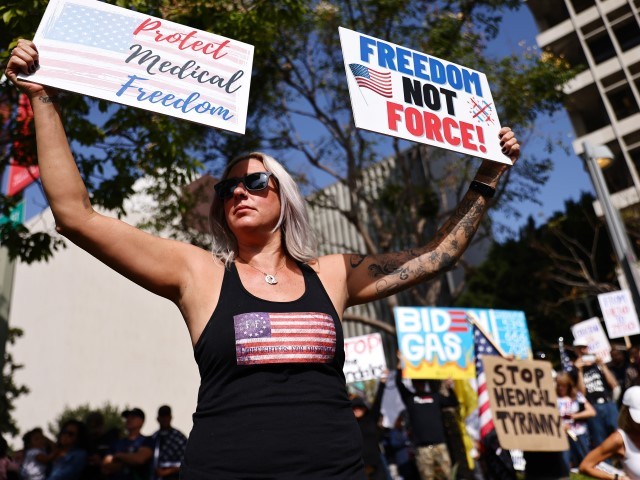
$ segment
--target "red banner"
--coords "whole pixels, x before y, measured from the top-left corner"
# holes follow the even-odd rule
[[[13,143],[13,158],[10,162],[8,177],[7,196],[11,196],[15,195],[39,178],[39,170],[35,160],[35,142],[30,139],[33,137],[31,124],[33,120],[33,114],[29,100],[23,93],[19,97],[17,118],[18,130],[18,138]]]

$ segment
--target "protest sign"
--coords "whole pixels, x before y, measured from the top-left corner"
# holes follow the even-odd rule
[[[500,124],[485,74],[441,59],[382,40],[340,27],[339,32],[353,113],[356,127],[507,164],[512,163],[501,151],[498,136]]]
[[[628,290],[621,290],[619,291],[609,292],[598,295],[598,299],[605,323],[609,339],[613,339],[638,334],[640,333],[640,325],[633,301]]]
[[[569,447],[567,438],[557,406],[551,363],[545,361],[523,360],[509,360],[496,356],[481,356],[485,372],[491,410],[499,443],[503,449],[518,449],[526,451],[564,451]]]
[[[610,344],[602,326],[599,318],[593,316],[593,318],[580,322],[572,326],[571,328],[574,339],[582,339],[586,340],[588,344],[589,352],[595,354],[605,363],[611,362],[611,358],[610,354],[611,348]]]
[[[94,0],[50,0],[34,39],[39,52],[40,68],[35,74],[21,78],[39,83],[240,133],[245,131],[253,54],[253,46],[210,33]]]
[[[501,310],[466,308],[396,307],[394,312],[399,347],[405,361],[403,375],[408,378],[456,379],[475,378],[473,334],[471,326],[467,319],[467,315],[473,315],[476,320],[504,352],[517,358],[531,358],[531,346],[524,312]]]
[[[344,339],[345,360],[344,372],[347,383],[380,378],[387,368],[382,341],[382,336],[378,333],[347,338]]]

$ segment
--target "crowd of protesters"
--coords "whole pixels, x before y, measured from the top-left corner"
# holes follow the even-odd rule
[[[395,419],[390,419],[393,427],[382,428],[380,408],[386,381],[386,375],[381,379],[371,406],[361,396],[353,395],[352,406],[362,431],[364,448],[363,456],[369,480],[425,480],[459,478],[479,480],[514,480],[523,476],[528,480],[569,479],[569,472],[580,470],[596,478],[624,480],[640,478],[640,362],[637,347],[614,346],[608,363],[589,353],[587,343],[582,339],[576,339],[573,346],[574,358],[565,367],[564,371],[554,372],[558,408],[568,440],[569,450],[562,452],[523,452],[524,473],[518,476],[514,464],[512,452],[501,450],[495,434],[474,445],[474,465],[469,465],[454,437],[460,435],[457,424],[443,424],[447,410],[455,409],[458,403],[450,381],[421,381],[403,382],[401,369],[396,374],[396,385],[405,408]],[[618,473],[614,470],[596,468],[602,462],[628,471],[629,456],[635,451],[638,457],[638,475]],[[473,438],[478,441],[478,436],[467,429]],[[637,447],[633,444],[636,434],[638,440]],[[639,421],[635,423],[634,414]]]
[[[0,437],[0,480],[177,480],[187,440],[184,434],[171,426],[172,415],[170,406],[164,405],[158,409],[157,420],[160,428],[151,436],[145,436],[141,432],[146,416],[141,408],[132,408],[121,413],[124,420],[124,432],[116,428],[106,429],[103,415],[99,412],[91,412],[83,420],[73,419],[67,420],[61,425],[55,441],[48,438],[41,428],[34,428],[23,435],[23,449],[9,455],[6,441]]]

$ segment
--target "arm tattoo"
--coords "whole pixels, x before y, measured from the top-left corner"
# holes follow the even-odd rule
[[[39,98],[42,103],[46,103],[59,104],[60,97],[58,96],[40,96]]]
[[[366,257],[366,255],[359,255],[355,254],[350,256],[350,263],[351,267],[355,269],[356,268],[363,262]]]

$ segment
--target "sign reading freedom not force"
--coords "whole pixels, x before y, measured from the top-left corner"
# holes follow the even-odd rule
[[[340,27],[339,31],[353,113],[356,127],[503,163],[511,165],[511,160],[501,152],[498,136],[500,124],[485,74],[420,52]]]
[[[50,0],[34,38],[39,54],[40,69],[33,75],[19,75],[23,79],[200,123],[238,133],[245,133],[253,53],[253,46],[207,32],[186,27],[182,25],[94,0]]]
[[[491,411],[500,446],[504,449],[518,449],[528,451],[563,451],[569,448],[567,437],[559,413],[552,374],[552,366],[550,362],[529,360],[513,361],[490,355],[481,357],[485,373]]]

